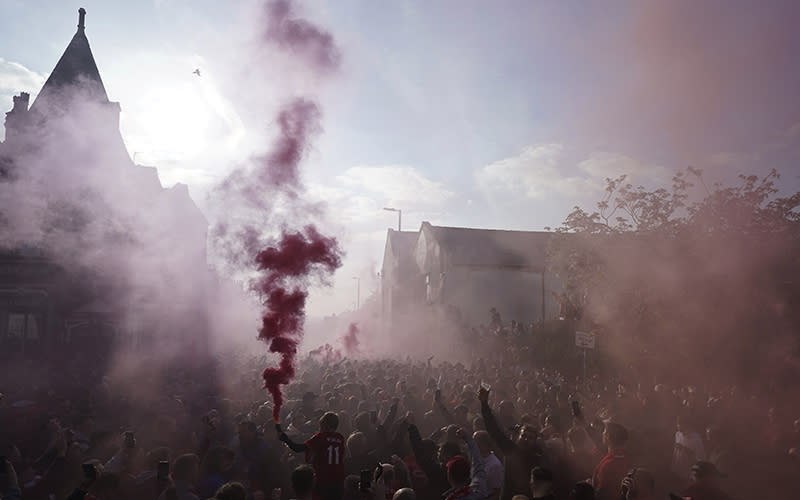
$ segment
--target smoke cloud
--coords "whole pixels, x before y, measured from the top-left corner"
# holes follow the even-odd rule
[[[351,356],[359,353],[360,340],[359,337],[360,331],[356,323],[351,323],[348,327],[347,331],[342,335],[341,340],[342,345],[345,352],[348,356]]]
[[[332,35],[304,19],[296,17],[293,4],[290,0],[273,0],[266,3],[265,8],[267,19],[267,26],[264,36],[265,41],[291,53],[306,64],[307,68],[321,74],[333,72],[339,69],[341,62],[341,55]]]
[[[250,288],[259,295],[263,308],[258,338],[269,344],[269,351],[280,356],[278,367],[267,367],[262,374],[266,388],[273,397],[273,418],[278,422],[283,401],[281,386],[288,384],[296,374],[295,359],[303,333],[308,287],[315,283],[323,284],[341,264],[342,252],[335,238],[323,236],[312,220],[323,216],[319,208],[304,200],[305,188],[301,178],[300,165],[315,138],[322,130],[320,109],[313,100],[304,96],[293,98],[279,109],[274,121],[279,131],[267,152],[253,159],[251,165],[235,169],[214,192],[216,206],[226,208],[212,231],[213,241],[219,254],[233,270],[245,274],[254,266],[259,274],[250,280]],[[292,3],[285,1],[266,2],[267,28],[264,41],[279,49],[290,52],[304,68],[317,72],[326,73],[338,69],[340,57],[332,36],[304,19],[294,17]]]

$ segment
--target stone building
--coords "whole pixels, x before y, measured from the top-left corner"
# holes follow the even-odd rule
[[[399,233],[390,229],[387,237],[382,276],[384,324],[390,330],[410,317],[428,317],[433,324],[442,325],[442,320],[471,327],[489,323],[489,309],[495,308],[506,323],[512,320],[527,323],[556,318],[559,313],[559,305],[553,297],[561,291],[561,281],[546,269],[546,252],[551,233],[478,229],[436,226],[424,221],[419,231]]]
[[[5,120],[5,139],[0,144],[0,356],[56,352],[63,347],[102,349],[121,342],[133,345],[150,340],[161,333],[202,329],[204,307],[199,307],[208,279],[206,260],[207,221],[192,200],[185,185],[162,188],[156,168],[137,165],[132,161],[119,130],[120,104],[109,99],[85,32],[85,10],[80,8],[78,29],[32,104],[28,93],[17,94]]]

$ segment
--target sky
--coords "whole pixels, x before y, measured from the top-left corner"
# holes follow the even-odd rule
[[[800,4],[792,1],[709,0],[570,2],[520,1],[403,1],[307,0],[296,2],[297,13],[331,33],[342,55],[341,70],[327,78],[298,71],[291,53],[267,50],[258,43],[263,20],[260,0],[80,0],[0,0],[0,110],[11,110],[11,97],[21,91],[37,92],[75,32],[78,6],[87,8],[86,32],[110,99],[121,103],[121,132],[135,163],[157,167],[163,186],[186,183],[197,204],[205,211],[212,186],[238,165],[265,151],[274,128],[274,110],[293,95],[312,95],[320,102],[324,130],[302,167],[311,198],[326,205],[330,232],[338,236],[347,255],[330,288],[315,292],[309,310],[313,316],[354,308],[356,276],[360,278],[362,300],[377,288],[387,227],[397,227],[397,214],[381,210],[384,206],[403,209],[403,229],[416,230],[424,220],[439,225],[537,231],[560,224],[575,204],[591,209],[602,194],[605,177],[628,173],[636,183],[654,187],[667,184],[673,173],[690,165],[705,169],[707,183],[732,181],[738,174],[763,173],[774,167],[782,173],[781,188],[788,193],[800,189],[796,165],[800,152],[800,69],[795,56],[800,53]]]

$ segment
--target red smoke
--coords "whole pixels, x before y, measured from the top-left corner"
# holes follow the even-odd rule
[[[268,18],[267,29],[265,33],[265,39],[281,48],[289,49],[298,57],[304,59],[310,68],[320,73],[328,73],[338,69],[341,61],[341,55],[331,34],[301,18],[292,18],[293,12],[290,0],[271,0],[266,5],[266,11]]]
[[[331,344],[327,343],[309,352],[309,357],[318,359],[320,361],[327,364],[333,363],[341,361],[343,357],[340,351],[335,349]]]
[[[358,353],[359,347],[360,342],[358,338],[360,331],[356,323],[350,323],[347,331],[341,338],[342,345],[346,354],[351,355]]]
[[[304,191],[299,167],[313,137],[321,131],[321,113],[314,100],[298,97],[284,105],[276,118],[279,134],[266,154],[254,159],[254,169],[238,168],[225,179],[217,191],[228,211],[232,200],[242,204],[248,217],[238,217],[235,223],[219,222],[212,232],[218,248],[233,266],[250,265],[253,255],[260,274],[251,286],[259,293],[264,307],[259,337],[269,345],[269,351],[280,355],[279,366],[266,368],[263,373],[265,385],[274,399],[273,416],[277,422],[283,401],[281,386],[289,383],[295,374],[295,355],[302,336],[306,302],[310,280],[315,277],[323,281],[341,265],[341,252],[335,238],[324,237],[311,223],[296,233],[284,228],[278,241],[263,249],[263,234],[268,234],[275,225],[298,227],[298,218],[310,217],[316,210],[301,198]],[[265,41],[282,49],[288,49],[304,67],[326,74],[339,68],[339,52],[331,35],[307,21],[294,16],[289,0],[272,0],[265,3],[266,24]]]
[[[263,273],[254,287],[261,293],[265,309],[259,334],[259,338],[269,343],[269,351],[281,355],[279,366],[266,368],[262,375],[265,381],[265,386],[273,397],[273,417],[277,423],[283,402],[281,386],[289,383],[295,374],[295,357],[298,345],[302,337],[308,281],[315,274],[323,278],[341,265],[341,253],[336,239],[322,236],[313,225],[304,227],[304,233],[283,233],[277,245],[259,252],[256,257],[257,269]]]
[[[280,128],[280,136],[267,156],[261,160],[268,166],[278,166],[282,168],[267,168],[261,171],[262,181],[283,188],[297,188],[299,184],[299,171],[298,167],[307,147],[310,137],[321,130],[320,123],[321,113],[318,107],[314,102],[298,97],[286,105],[278,114],[277,121]]]

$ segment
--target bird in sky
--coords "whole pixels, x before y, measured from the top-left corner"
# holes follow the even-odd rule
[[[201,76],[201,72],[200,72],[199,68],[198,68],[193,71],[193,74],[196,74],[198,77]]]

